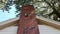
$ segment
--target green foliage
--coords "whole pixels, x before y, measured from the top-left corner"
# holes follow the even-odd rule
[[[39,5],[39,6],[36,7],[40,7],[40,8],[36,8],[36,12],[38,15],[41,15],[47,18],[49,18],[55,20],[55,21],[60,21],[60,19],[58,20],[58,18],[60,18],[60,1],[59,0],[42,0],[42,1],[40,1],[41,3],[40,4],[39,3],[36,3],[36,5]],[[42,5],[42,7],[40,5],[42,4],[42,2],[44,3],[45,2],[45,4],[43,4],[48,6],[44,6]],[[45,8],[45,10],[40,11],[41,8]],[[39,9],[38,11],[37,9]],[[50,10],[49,10],[50,9]],[[48,11],[49,11],[49,12]],[[52,17],[53,16],[53,17]]]
[[[30,4],[34,5],[36,12],[36,14],[40,16],[40,15],[44,17],[52,19],[56,21],[60,21],[60,19],[57,18],[60,18],[60,0],[40,0],[42,1],[34,0],[13,0],[15,1],[12,0],[10,1],[5,2],[5,5],[4,5],[2,10],[5,11],[3,10],[10,11],[8,10],[12,8],[9,6],[15,5],[16,11],[14,12],[19,13],[19,14],[16,15],[17,17],[21,14],[18,12],[20,12],[22,6],[26,4]],[[53,16],[53,17],[52,18],[52,16]]]

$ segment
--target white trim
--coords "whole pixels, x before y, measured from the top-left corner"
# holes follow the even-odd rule
[[[36,16],[37,19],[41,19],[42,20],[53,24],[60,25],[60,22],[55,21],[47,18],[45,18],[41,16]]]
[[[0,21],[0,26],[5,24],[10,23],[14,21],[19,20],[19,17],[18,17],[8,20],[1,22]]]
[[[60,26],[60,22],[55,21],[47,18],[45,18],[41,16],[36,16],[37,19],[45,21],[49,23],[55,24]],[[0,26],[8,23],[12,23],[11,22],[19,20],[19,17],[17,17],[12,19],[11,19],[0,23]]]

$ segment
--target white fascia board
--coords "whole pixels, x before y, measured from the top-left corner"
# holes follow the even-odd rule
[[[60,25],[60,22],[55,21],[51,19],[45,18],[41,16],[36,16],[37,19],[45,21],[52,24]]]
[[[19,17],[15,17],[17,18],[13,18],[2,22],[0,22],[0,26],[5,24],[13,22],[19,20]]]
[[[45,18],[41,16],[36,16],[37,19],[44,21],[47,23],[55,24],[60,26],[60,22],[55,21],[47,18]],[[11,19],[0,23],[0,26],[8,23],[11,23],[15,21],[19,20],[20,17],[16,17],[16,18]]]

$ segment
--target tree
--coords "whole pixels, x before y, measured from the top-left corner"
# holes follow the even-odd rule
[[[37,9],[45,8],[45,10],[42,11],[39,11],[38,13],[41,14],[42,13],[42,14],[45,13],[45,15],[41,15],[48,18],[49,17],[51,19],[51,16],[53,16],[52,19],[57,21],[60,21],[60,0],[42,0],[42,1],[36,1],[41,3],[40,5],[42,4],[42,2],[45,3],[44,5],[47,5],[47,6],[44,6],[36,9]],[[48,11],[47,10],[50,9],[51,11],[48,12],[51,12],[51,13],[47,13]],[[38,5],[38,4],[37,5]],[[38,11],[38,10],[37,10]],[[51,12],[52,11],[52,12]],[[39,12],[40,12],[40,13]],[[45,12],[46,12],[46,13]],[[46,14],[47,13],[47,14]]]
[[[8,10],[12,8],[9,6],[15,5],[16,11],[14,12],[18,13],[21,9],[22,5],[26,4],[30,4],[34,5],[36,12],[37,15],[39,15],[43,16],[47,18],[54,19],[52,20],[60,21],[60,0],[7,0],[9,1],[5,2],[4,6],[4,10],[8,11],[10,11]],[[16,16],[20,15],[20,13],[17,15]],[[2,2],[1,1],[1,3],[2,3]],[[53,18],[51,18],[51,17],[52,17]]]
[[[58,20],[59,17],[60,19],[60,0],[50,0],[50,4],[47,0],[43,0],[52,8],[53,12],[49,14],[49,16],[53,15],[55,16],[53,18],[54,20]],[[55,14],[56,15],[54,15],[54,14]]]

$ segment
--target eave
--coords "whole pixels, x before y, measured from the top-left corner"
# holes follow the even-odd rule
[[[41,16],[36,16],[36,18],[38,22],[38,24],[42,24],[47,25],[60,30],[60,22],[55,21],[47,18],[45,18]],[[19,17],[17,17],[12,19],[2,22],[0,25],[0,29],[3,29],[7,27],[17,25],[19,21]]]

